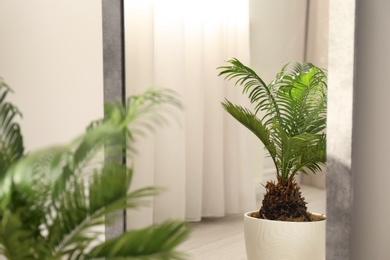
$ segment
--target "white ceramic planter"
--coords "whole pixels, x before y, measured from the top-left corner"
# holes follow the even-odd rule
[[[311,222],[292,222],[276,221],[254,218],[250,216],[252,212],[247,212],[244,217],[244,227],[245,241],[248,260],[325,260],[325,240],[326,220]]]

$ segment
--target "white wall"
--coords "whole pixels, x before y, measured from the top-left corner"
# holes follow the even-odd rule
[[[0,76],[14,89],[15,93],[12,98],[23,113],[22,128],[27,149],[31,150],[44,146],[65,142],[84,130],[90,120],[102,117],[103,111],[102,18],[101,1],[95,0],[22,0],[0,0]]]

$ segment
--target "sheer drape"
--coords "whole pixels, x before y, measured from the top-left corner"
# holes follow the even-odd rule
[[[225,60],[234,56],[249,64],[249,34],[248,3],[242,0],[226,1],[178,1],[168,0],[144,1],[125,1],[126,21],[126,67],[127,95],[133,94],[151,86],[171,88],[180,94],[185,107],[180,114],[179,124],[172,122],[170,126],[157,129],[153,136],[149,135],[138,143],[139,155],[134,162],[135,172],[135,186],[155,185],[165,187],[167,191],[156,197],[151,206],[128,214],[128,227],[136,227],[172,218],[196,221],[205,216],[216,217],[255,209],[255,175],[259,175],[259,169],[256,165],[256,158],[263,156],[258,141],[253,139],[249,132],[227,115],[219,103],[225,98],[245,104],[239,88],[227,87],[223,78],[218,77],[217,67],[223,65]]]

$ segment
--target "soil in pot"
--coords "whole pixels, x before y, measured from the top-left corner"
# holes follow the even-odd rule
[[[314,215],[307,211],[307,203],[301,193],[299,186],[294,179],[283,180],[279,179],[277,183],[270,181],[265,185],[266,193],[263,200],[261,210],[251,215],[253,217],[271,220],[285,221],[302,222],[318,221],[325,220],[325,217],[320,215]]]

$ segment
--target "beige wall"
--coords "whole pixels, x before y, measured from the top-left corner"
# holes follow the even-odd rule
[[[83,131],[90,120],[101,117],[103,113],[102,26],[101,9],[101,1],[93,0],[63,0],[59,1],[45,0],[18,0],[0,0],[0,76],[14,89],[15,93],[12,98],[23,113],[22,128],[25,139],[25,144],[28,150],[34,149],[48,145],[66,141]]]
[[[306,53],[307,61],[312,63],[319,67],[326,68],[328,67],[328,57],[329,15],[329,0],[310,0],[309,11],[308,36],[307,48]]]
[[[270,82],[274,77],[287,62],[294,61],[302,61],[304,56],[305,29],[306,9],[306,0],[298,0],[294,1],[284,0],[275,0],[271,1],[263,0],[250,0],[250,23],[251,65],[266,82]]]
[[[390,225],[389,221],[390,209],[389,199],[390,195],[389,183],[390,183],[389,165],[390,151],[389,153],[390,141],[387,134],[390,128],[389,111],[390,89],[387,81],[390,65],[390,34],[389,30],[390,18],[388,12],[390,8],[390,1],[384,1],[375,0],[371,1],[356,1],[356,36],[354,102],[354,111],[352,153],[353,204],[352,217],[352,231],[351,235],[352,253],[351,259],[355,260],[376,259],[390,259],[389,239]]]

